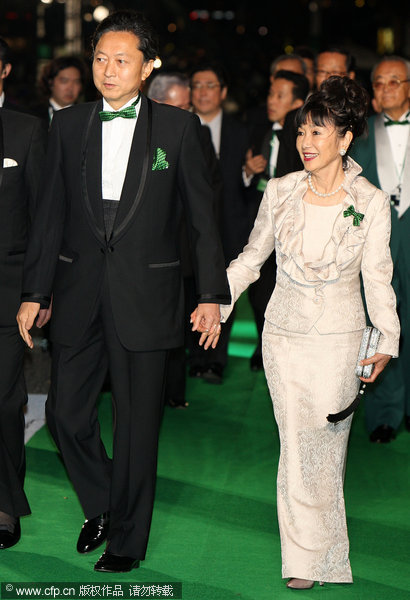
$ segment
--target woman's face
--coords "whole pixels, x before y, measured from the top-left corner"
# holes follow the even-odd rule
[[[352,134],[349,130],[344,137],[340,136],[334,125],[330,123],[326,123],[322,126],[316,126],[308,116],[308,120],[298,128],[296,145],[304,166],[308,171],[317,172],[327,168],[331,165],[342,164],[342,158],[340,154],[341,149],[347,150],[352,138]]]

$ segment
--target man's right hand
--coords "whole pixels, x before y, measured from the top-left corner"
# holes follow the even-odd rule
[[[30,336],[29,331],[33,326],[34,322],[40,310],[40,304],[35,302],[23,302],[20,307],[19,311],[17,315],[17,320],[20,333],[24,341],[25,341],[29,348],[33,349],[33,343],[31,335]]]
[[[246,154],[245,172],[247,176],[263,173],[266,169],[267,161],[262,154],[254,156],[251,149],[249,149]]]

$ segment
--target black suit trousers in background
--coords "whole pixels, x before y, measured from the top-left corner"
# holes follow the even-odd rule
[[[23,409],[27,401],[27,395],[23,372],[24,344],[16,325],[9,327],[0,327],[0,465],[0,510],[12,516],[17,517],[29,514],[30,510],[23,488],[25,472],[24,432],[24,418]]]
[[[66,467],[87,518],[92,518],[110,509],[110,527],[108,537],[108,550],[115,554],[144,559],[147,545],[154,499],[159,425],[161,420],[167,351],[129,352],[120,342],[114,323],[108,286],[105,282],[92,320],[80,343],[69,347],[53,343],[53,360],[52,385],[46,406],[47,422],[57,445],[62,453]],[[108,368],[110,374],[113,399],[113,460],[108,457],[101,438],[96,401]]]

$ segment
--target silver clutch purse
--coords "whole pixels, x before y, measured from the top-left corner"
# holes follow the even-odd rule
[[[363,359],[372,357],[376,353],[380,337],[380,331],[376,328],[368,326],[364,330],[359,350],[355,371],[356,375],[359,377],[369,378],[373,372],[374,364],[363,366],[360,363]],[[337,413],[328,415],[327,420],[331,423],[335,424],[351,415],[359,407],[360,399],[363,395],[366,384],[361,382],[357,396],[350,405],[343,410]]]
[[[374,364],[363,366],[359,363],[364,359],[371,357],[376,353],[380,337],[380,332],[377,328],[368,326],[364,330],[361,343],[359,350],[355,372],[358,377],[369,378],[373,372]]]

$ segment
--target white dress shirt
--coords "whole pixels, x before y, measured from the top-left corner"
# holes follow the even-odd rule
[[[136,124],[140,109],[141,101],[136,104],[136,119],[129,119],[118,117],[110,121],[102,121],[102,195],[103,199],[120,201],[120,199],[127,169],[130,151]],[[103,99],[103,110],[114,111],[105,99]],[[123,105],[119,110],[123,109],[129,106],[136,100],[136,96]]]
[[[217,115],[209,122],[204,120],[198,115],[200,119],[202,125],[206,125],[210,128],[212,141],[217,158],[219,159],[220,153],[221,135],[222,119],[223,113],[221,109]]]
[[[406,154],[407,143],[410,132],[410,125],[391,125],[386,128],[390,142],[394,163],[395,163],[399,182],[402,183],[403,177],[403,171]],[[399,121],[410,120],[409,111],[407,111],[398,119]]]
[[[4,102],[5,98],[5,95],[4,90],[0,96],[0,108],[3,107]]]

